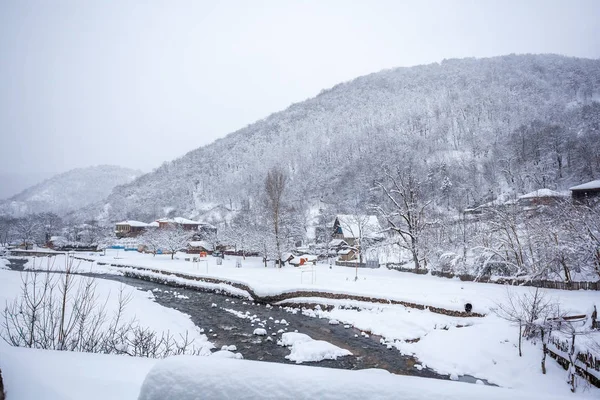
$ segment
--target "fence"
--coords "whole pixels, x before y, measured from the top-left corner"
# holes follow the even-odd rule
[[[412,268],[404,268],[394,263],[388,263],[384,265],[389,269],[393,269],[398,271],[419,274],[430,274],[434,276],[449,278],[458,278],[462,281],[476,281],[482,283],[486,283],[505,284],[517,286],[527,286],[551,289],[570,290],[600,290],[600,281],[592,282],[583,281],[571,282],[567,282],[543,280],[527,280],[516,278],[490,277],[478,277],[474,275],[466,274],[456,274],[449,272],[438,271],[434,270],[422,269],[416,270]]]
[[[342,261],[336,260],[335,265],[356,268],[356,267],[361,268],[379,268],[380,266],[379,262],[375,260],[375,261],[371,260],[361,263],[349,261]]]
[[[578,374],[596,387],[600,387],[600,359],[597,354],[594,354],[590,351],[577,351],[575,355],[575,367]],[[570,362],[568,358],[568,354],[570,350],[570,346],[568,341],[561,340],[555,337],[551,336],[548,345],[548,352],[563,368],[568,369]]]

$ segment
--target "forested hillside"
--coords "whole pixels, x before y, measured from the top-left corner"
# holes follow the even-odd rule
[[[488,201],[503,193],[523,193],[539,188],[563,189],[572,184],[596,178],[600,173],[600,81],[600,61],[549,55],[511,55],[494,58],[449,60],[436,64],[382,71],[325,90],[316,97],[294,105],[171,162],[166,162],[158,169],[114,190],[105,203],[93,210],[109,220],[128,218],[147,220],[169,213],[199,218],[218,205],[228,209],[252,208],[264,186],[267,169],[279,165],[289,174],[292,199],[312,206],[319,199],[341,209],[351,204],[365,204],[374,180],[382,177],[384,167],[419,163],[420,181],[441,206],[450,210],[458,210]]]

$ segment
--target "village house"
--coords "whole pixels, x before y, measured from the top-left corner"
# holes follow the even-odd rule
[[[360,239],[379,239],[383,238],[382,229],[376,216],[372,215],[345,215],[341,214],[336,216],[333,225],[333,230],[332,239],[342,239],[347,245],[352,246],[360,245]]]
[[[186,251],[188,254],[212,254],[212,247],[208,242],[204,241],[190,241],[187,246]]]
[[[569,188],[571,192],[573,201],[577,202],[586,203],[593,202],[600,203],[600,179],[599,179]]]
[[[171,227],[179,226],[183,228],[184,230],[197,231],[201,223],[199,222],[180,217],[175,217],[173,218],[165,218],[157,220],[160,229],[163,229]]]
[[[130,220],[119,222],[115,224],[115,233],[118,238],[130,237],[134,237],[138,236],[144,232],[148,226],[146,223],[138,221]]]
[[[544,188],[545,189],[539,189],[529,193],[522,195],[517,198],[517,204],[522,207],[552,206],[556,205],[565,200],[569,196],[565,193],[559,192]]]

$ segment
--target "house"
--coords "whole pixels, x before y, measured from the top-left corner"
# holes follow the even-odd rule
[[[115,233],[118,238],[129,237],[135,237],[143,233],[147,229],[148,224],[139,221],[129,220],[116,223]]]
[[[165,218],[157,220],[160,229],[164,229],[166,228],[179,226],[183,228],[184,230],[197,231],[201,223],[199,222],[180,217],[175,217],[173,218]]]
[[[201,253],[211,254],[212,252],[212,247],[208,242],[204,241],[189,241],[188,244],[186,251],[189,254],[203,254]]]
[[[347,247],[338,251],[339,259],[341,261],[352,261],[357,259],[358,253],[357,249],[351,247]]]
[[[350,247],[348,243],[345,240],[341,239],[332,239],[328,244],[329,254],[334,256],[338,254],[339,251],[345,248]]]
[[[522,195],[517,198],[517,204],[521,207],[526,211],[533,208],[537,208],[539,206],[553,206],[558,204],[566,199],[567,195],[564,193],[559,192],[544,188],[545,189],[539,189],[529,193]]]
[[[359,245],[360,239],[379,239],[383,238],[382,229],[376,216],[372,215],[337,215],[333,224],[333,232],[332,237],[335,239],[343,239],[349,246]]]
[[[573,201],[586,203],[590,201],[596,201],[600,202],[600,179],[575,186],[570,188],[571,193]]]

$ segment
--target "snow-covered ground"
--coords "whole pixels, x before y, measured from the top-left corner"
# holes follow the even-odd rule
[[[136,319],[140,325],[158,333],[169,331],[175,337],[188,335],[189,339],[194,341],[194,346],[208,350],[214,347],[203,333],[194,325],[189,316],[176,310],[164,307],[154,302],[152,293],[139,291],[132,287],[115,281],[95,279],[96,287],[95,291],[99,305],[105,305],[107,314],[111,317],[118,306],[118,294],[121,288],[125,288],[125,295],[130,295],[130,300],[124,309],[123,320]],[[0,269],[0,305],[9,303],[21,296],[22,273]],[[84,277],[73,276],[73,287],[77,286]]]
[[[56,400],[74,400],[78,399],[95,400],[128,400],[137,398],[142,383],[147,373],[157,361],[156,359],[142,358],[119,355],[109,355],[73,352],[10,347],[5,342],[0,340],[0,364],[8,400],[29,400],[33,399]]]
[[[462,311],[466,302],[473,304],[473,311],[487,314],[494,305],[506,296],[506,287],[502,285],[477,283],[394,271],[383,268],[375,269],[362,268],[358,270],[358,280],[355,281],[355,269],[321,263],[315,266],[315,280],[311,282],[311,273],[304,273],[314,266],[296,267],[286,266],[282,268],[264,267],[261,258],[249,257],[244,260],[239,257],[226,257],[221,265],[217,265],[217,258],[209,256],[199,263],[184,260],[193,256],[178,252],[175,260],[171,260],[169,255],[158,255],[154,257],[150,254],[112,250],[107,250],[106,255],[94,253],[80,256],[101,262],[149,268],[166,271],[181,272],[202,277],[219,278],[246,284],[259,296],[273,295],[301,290],[315,290],[384,298],[411,302],[454,310]],[[562,309],[577,312],[586,312],[598,299],[598,293],[591,291],[566,291],[547,289],[546,294],[561,303]],[[95,262],[80,261],[79,268],[86,271],[99,272],[114,271],[114,268],[99,265]],[[60,255],[54,263],[54,268],[61,268],[64,264]],[[527,287],[511,287],[515,292],[522,293],[531,289]],[[43,258],[37,260],[37,267],[44,267],[47,259]],[[242,268],[236,268],[237,261],[241,262]]]
[[[157,360],[117,355],[105,355],[20,348],[11,347],[4,340],[0,339],[0,364],[8,398],[12,400],[27,399],[135,399],[145,374]],[[210,350],[214,347],[192,322],[189,316],[178,311],[161,306],[153,301],[153,295],[114,281],[97,279],[95,292],[102,305],[106,304],[107,315],[111,315],[118,305],[117,296],[121,287],[125,286],[125,294],[131,294],[131,299],[124,312],[124,319],[136,318],[140,325],[160,334],[167,331],[176,337],[188,335],[194,341],[193,345],[202,353],[210,354]],[[0,269],[0,303],[2,307],[21,296],[22,273]],[[83,278],[74,276],[74,286]]]
[[[504,399],[527,400],[542,398],[546,400],[557,399],[568,399],[568,395],[546,394],[540,396],[539,392],[529,392],[479,385],[389,374],[382,370],[370,370],[354,371],[290,365],[285,365],[254,361],[178,356],[161,361],[155,365],[145,380],[138,400],[152,400],[175,399],[181,400],[212,399],[313,399],[332,400],[336,399],[353,400],[373,399],[434,400]]]
[[[259,258],[242,259],[242,268],[236,268],[237,257],[228,257],[218,266],[215,258],[209,257],[199,264],[183,260],[188,255],[178,254],[178,259],[170,260],[170,256],[154,256],[130,252],[108,251],[105,256],[86,256],[95,262],[82,261],[78,267],[86,271],[115,273],[118,268],[99,265],[96,261],[190,274],[204,277],[219,278],[246,284],[259,295],[271,295],[299,290],[315,290],[334,293],[345,293],[406,301],[454,310],[462,310],[466,302],[473,303],[474,310],[488,315],[483,318],[465,318],[453,317],[396,305],[366,303],[353,300],[302,298],[287,300],[296,303],[319,303],[339,306],[330,311],[303,310],[309,316],[325,318],[362,330],[366,334],[382,335],[382,345],[416,356],[421,363],[417,368],[426,366],[439,373],[453,376],[471,375],[504,387],[547,394],[570,394],[566,380],[567,374],[554,360],[548,359],[548,374],[542,375],[540,370],[541,348],[529,342],[524,342],[523,357],[519,357],[517,350],[518,329],[493,315],[489,310],[505,298],[508,290],[518,293],[532,291],[529,287],[506,287],[501,285],[476,283],[379,269],[359,269],[359,281],[354,281],[355,269],[319,264],[314,267],[316,271],[316,283],[306,282],[304,269],[287,266],[281,269],[271,267],[265,268]],[[584,313],[599,300],[598,292],[544,290],[547,296],[561,303],[561,309],[573,313]],[[578,391],[577,396],[600,396],[597,388]],[[58,268],[65,263],[57,260],[54,265]],[[360,309],[343,309],[342,305]]]

